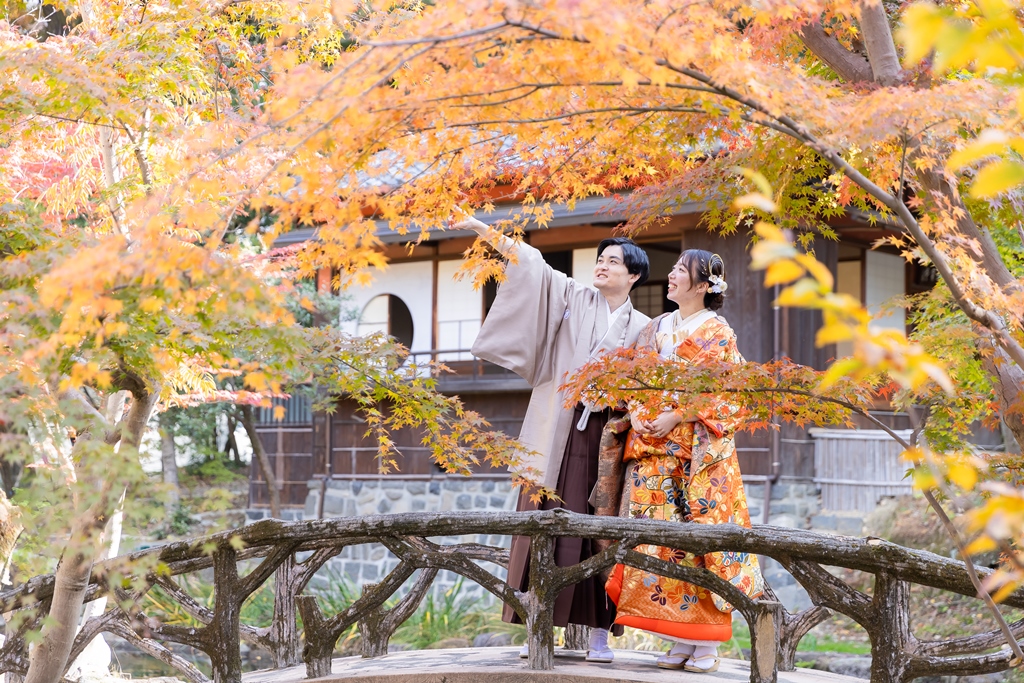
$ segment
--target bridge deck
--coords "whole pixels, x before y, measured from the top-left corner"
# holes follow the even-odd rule
[[[599,664],[584,662],[584,653],[557,651],[554,671],[530,671],[518,656],[518,648],[468,648],[460,649],[411,651],[394,653],[381,658],[365,659],[358,657],[337,658],[333,662],[332,675],[322,681],[351,681],[361,683],[524,683],[536,681],[546,683],[710,683],[728,681],[738,683],[749,681],[749,669],[746,662],[722,659],[719,671],[711,675],[658,669],[654,660],[659,653],[632,651],[617,651],[614,664]],[[792,672],[779,672],[778,683],[852,683],[861,679],[806,669],[798,669]],[[305,680],[305,667],[293,667],[281,670],[252,672],[243,677],[244,683],[300,683]]]

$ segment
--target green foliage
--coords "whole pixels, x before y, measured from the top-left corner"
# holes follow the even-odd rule
[[[327,292],[322,292],[317,289],[316,283],[311,280],[303,279],[295,282],[292,296],[289,300],[288,306],[299,325],[309,328],[321,324],[333,325],[339,322],[353,319],[359,314],[351,305],[351,298],[348,294],[336,292],[334,288]]]
[[[202,496],[195,501],[195,507],[197,512],[223,512],[237,507],[238,502],[236,493],[228,489],[219,487],[212,487],[204,491]]]
[[[170,597],[166,591],[157,586],[147,592],[142,601],[141,608],[146,616],[158,618],[163,624],[179,626],[197,626],[202,625],[182,609],[178,603]],[[274,582],[270,579],[246,599],[241,609],[241,620],[244,624],[257,627],[266,627],[271,624],[273,616],[274,594]],[[214,605],[214,585],[198,575],[194,574],[176,578],[178,585],[203,606],[212,609]]]
[[[908,321],[913,330],[909,338],[920,344],[927,352],[941,361],[957,387],[957,392],[951,395],[937,390],[896,394],[895,404],[904,407],[916,404],[929,406],[929,415],[924,434],[932,448],[938,451],[954,451],[968,449],[971,424],[979,420],[990,425],[998,424],[998,406],[994,400],[994,386],[992,377],[984,365],[985,348],[965,315],[952,303],[948,289],[941,283],[927,293],[908,298],[909,310]]]
[[[395,640],[409,645],[413,649],[424,649],[431,645],[450,638],[470,638],[483,631],[488,623],[488,613],[476,607],[476,602],[463,593],[463,580],[461,576],[454,585],[445,592],[439,600],[435,599],[433,591],[428,592],[420,606],[413,616],[401,625],[395,633]]]
[[[521,625],[505,624],[501,619],[501,604],[482,608],[474,598],[466,593],[462,577],[437,600],[433,591],[428,593],[414,614],[399,627],[393,637],[392,642],[403,644],[413,649],[424,649],[444,640],[454,638],[470,640],[484,633],[511,633],[515,643],[525,642],[525,628]],[[361,594],[361,590],[344,575],[331,571],[325,573],[327,584],[315,591],[317,599],[326,614],[335,614],[349,607]],[[339,638],[338,650],[350,651],[358,640],[358,627],[354,625]],[[385,604],[384,609],[391,609],[401,597],[394,596]]]
[[[195,461],[186,467],[186,472],[190,475],[210,484],[225,484],[246,479],[246,469],[239,469],[231,463],[220,458],[211,458],[203,460]]]
[[[193,522],[190,514],[181,506],[177,506],[172,513],[168,525],[171,532],[176,535],[183,536],[188,534]]]

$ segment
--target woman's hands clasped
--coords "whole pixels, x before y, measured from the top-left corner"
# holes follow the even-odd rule
[[[665,438],[679,424],[683,421],[683,417],[679,411],[671,410],[665,411],[661,413],[653,419],[648,420],[642,418],[636,409],[630,412],[630,417],[632,429],[639,434],[649,435],[658,438]]]

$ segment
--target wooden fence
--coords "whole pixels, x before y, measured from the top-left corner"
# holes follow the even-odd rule
[[[823,510],[871,512],[882,497],[912,494],[912,482],[905,477],[908,466],[900,457],[903,448],[884,430],[846,429],[810,429],[809,433],[814,442],[815,483],[820,485]],[[909,440],[911,430],[895,432],[902,437]]]

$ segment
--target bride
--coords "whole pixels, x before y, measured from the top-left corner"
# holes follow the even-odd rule
[[[674,403],[667,394],[644,404],[636,402],[630,406],[632,429],[625,447],[626,472],[623,496],[628,502],[628,517],[706,524],[730,523],[751,526],[733,438],[736,408],[721,399],[699,410]],[[709,673],[719,668],[718,645],[731,639],[732,607],[720,597],[699,586],[618,565],[605,588],[617,607],[616,623],[647,630],[676,643],[658,659],[659,667]],[[636,348],[656,350],[666,362],[694,365],[710,362],[742,362],[733,329],[715,312],[722,307],[726,288],[724,263],[719,255],[693,249],[684,251],[668,276],[668,298],[679,304],[679,310],[654,319],[640,333]],[[763,592],[763,582],[756,556],[744,553],[722,552],[699,555],[647,544],[636,550],[681,565],[707,568],[754,599]]]

